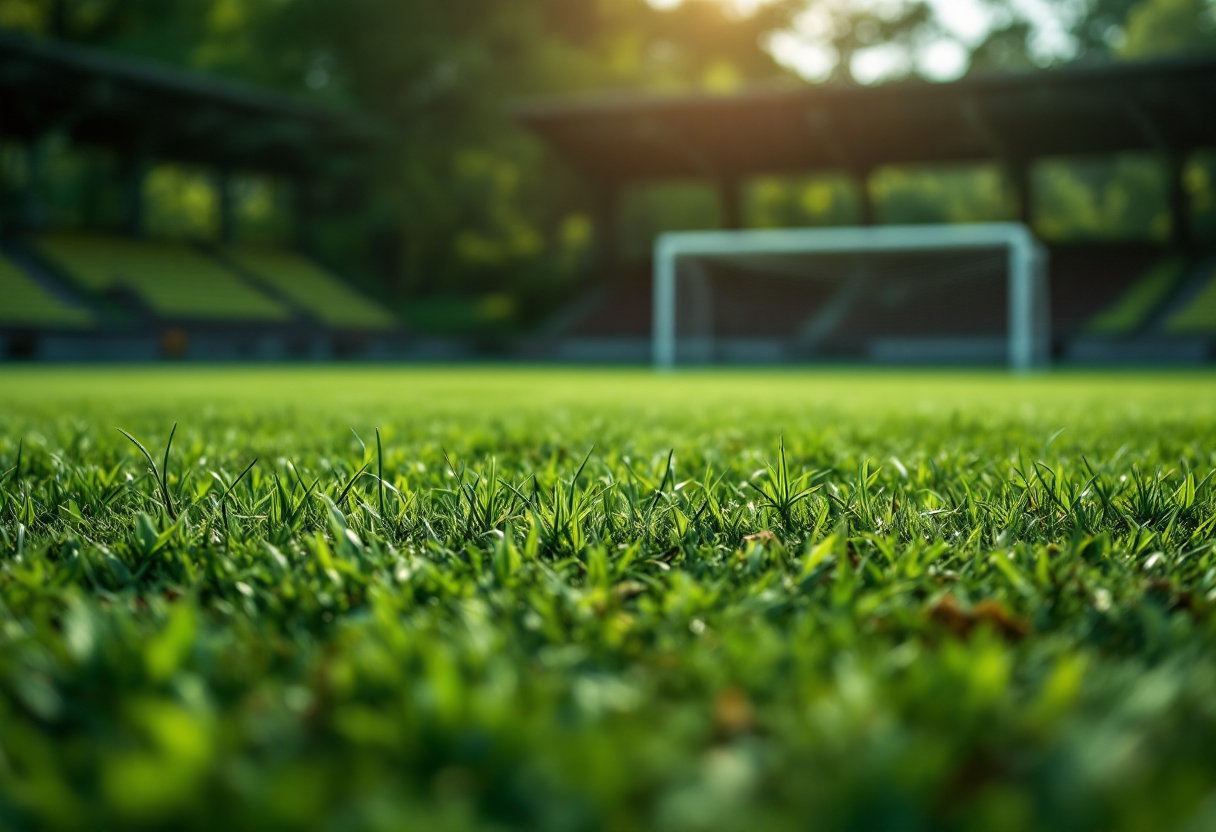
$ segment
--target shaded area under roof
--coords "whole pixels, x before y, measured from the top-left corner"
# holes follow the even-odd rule
[[[839,169],[862,172],[890,164],[934,164],[991,160],[1020,164],[1039,157],[1149,151],[1180,155],[1200,147],[1216,147],[1216,58],[1203,57],[1147,63],[1113,65],[974,77],[951,83],[908,81],[874,87],[816,86],[775,90],[757,90],[731,95],[693,95],[674,97],[609,96],[533,101],[518,108],[516,116],[589,178],[606,184],[691,177],[737,178],[750,175]]]
[[[366,152],[383,142],[384,129],[368,116],[332,107],[320,106],[248,86],[98,50],[0,32],[0,135],[30,141],[55,130],[67,133],[75,142],[112,147],[120,152],[196,164],[290,174],[305,173],[331,164],[334,159]]]

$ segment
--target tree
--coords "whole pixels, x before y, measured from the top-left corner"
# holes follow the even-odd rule
[[[392,126],[398,137],[388,157],[371,162],[367,186],[359,197],[332,195],[368,206],[362,214],[335,210],[324,237],[346,263],[357,262],[353,241],[371,238],[381,264],[401,264],[401,288],[412,293],[475,293],[564,280],[588,237],[581,189],[551,155],[512,121],[511,103],[529,96],[604,90],[727,90],[772,78],[794,83],[793,73],[772,57],[774,40],[799,27],[835,60],[830,79],[852,84],[860,57],[875,49],[894,55],[889,74],[916,74],[923,49],[952,35],[928,0],[880,1],[772,0],[745,14],[723,0],[689,0],[662,10],[643,0],[176,0],[0,0],[0,25],[178,64],[367,110]],[[1035,52],[1036,25],[1017,0],[985,0],[994,25],[981,42],[970,44],[970,72],[1031,69],[1054,61],[1135,58],[1214,47],[1212,0],[1085,0],[1057,5],[1072,47],[1053,53]]]
[[[1121,57],[1138,59],[1181,54],[1216,51],[1216,6],[1209,0],[1142,0],[1129,10],[1126,21],[1124,38],[1117,51]]]

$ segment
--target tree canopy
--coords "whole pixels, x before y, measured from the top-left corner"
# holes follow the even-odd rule
[[[336,247],[357,237],[376,239],[374,268],[394,274],[395,291],[414,295],[488,291],[491,286],[550,295],[553,281],[575,268],[589,241],[585,195],[554,159],[510,120],[510,105],[522,97],[600,90],[703,90],[725,92],[756,82],[803,83],[788,55],[773,45],[793,37],[827,57],[818,79],[857,84],[865,56],[884,55],[883,77],[927,72],[921,55],[946,43],[964,55],[958,71],[1026,68],[1069,61],[1125,60],[1216,48],[1216,17],[1211,0],[1089,0],[1032,7],[1054,9],[1052,42],[1044,46],[1045,22],[1015,0],[984,0],[986,26],[966,38],[951,27],[946,4],[929,0],[774,0],[744,5],[731,0],[445,0],[442,4],[409,0],[13,0],[0,0],[0,26],[164,61],[301,95],[353,104],[393,124],[400,135],[391,158],[381,162],[361,216],[344,218],[350,233],[330,230]]]

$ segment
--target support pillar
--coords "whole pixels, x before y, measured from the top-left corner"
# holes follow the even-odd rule
[[[1034,198],[1031,163],[1026,159],[1015,159],[1006,164],[1007,175],[1014,192],[1017,205],[1017,220],[1033,229],[1034,225]]]
[[[146,199],[145,188],[148,166],[147,156],[138,150],[127,155],[122,164],[123,223],[126,234],[134,238],[144,237],[146,230]]]
[[[736,230],[743,228],[743,192],[741,180],[735,176],[729,176],[720,180],[718,187],[724,227],[729,230]]]
[[[26,229],[35,231],[43,229],[45,219],[41,197],[43,182],[43,171],[46,152],[45,139],[35,138],[25,149],[25,178],[22,189],[20,215],[20,224]]]
[[[293,235],[296,248],[304,253],[309,253],[313,250],[312,241],[315,205],[313,192],[314,187],[306,175],[300,175],[293,181]]]
[[[863,226],[874,226],[877,222],[877,215],[870,183],[872,170],[867,169],[859,169],[853,173],[854,184],[858,194],[859,210],[859,224]]]
[[[620,186],[613,183],[598,183],[592,186],[592,215],[594,227],[594,254],[595,270],[605,279],[611,280],[622,264],[619,216],[620,212],[621,192]]]
[[[1171,246],[1181,251],[1189,250],[1193,243],[1192,215],[1190,195],[1185,183],[1186,154],[1182,152],[1170,152],[1165,156],[1168,188],[1168,200],[1171,224]]]
[[[231,171],[225,169],[219,171],[216,176],[215,185],[217,197],[219,228],[219,241],[223,246],[231,245],[235,239],[236,213],[234,181]]]

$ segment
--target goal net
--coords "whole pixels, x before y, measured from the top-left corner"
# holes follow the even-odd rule
[[[1050,340],[1046,251],[1025,225],[1015,223],[691,232],[663,234],[655,245],[653,358],[660,369],[685,364],[809,361],[873,361],[885,363],[1005,363],[1022,372],[1048,363]]]

